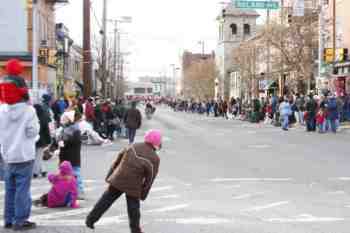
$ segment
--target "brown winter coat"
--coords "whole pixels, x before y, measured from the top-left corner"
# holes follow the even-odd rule
[[[106,181],[113,187],[119,190],[125,192],[129,196],[139,199],[144,200],[146,199],[153,183],[158,173],[160,159],[151,145],[144,143],[138,143],[120,152],[117,158],[113,163],[107,176]]]
[[[132,108],[128,110],[125,116],[125,123],[127,128],[134,129],[139,129],[141,126],[142,120],[142,116],[139,110],[135,108]]]

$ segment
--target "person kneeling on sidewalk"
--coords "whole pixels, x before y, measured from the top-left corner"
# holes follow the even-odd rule
[[[59,174],[49,174],[48,179],[53,186],[49,192],[49,193],[45,194],[38,200],[34,201],[34,205],[41,205],[50,208],[68,207],[73,208],[78,208],[79,206],[77,203],[78,190],[77,189],[77,182],[73,170],[71,163],[67,161],[61,163],[59,170]]]
[[[131,228],[131,233],[142,233],[140,225],[140,200],[146,200],[153,183],[158,173],[160,159],[156,152],[161,146],[162,137],[160,131],[156,130],[152,130],[147,132],[144,138],[144,143],[137,143],[121,151],[109,171],[106,180],[109,186],[103,195],[86,218],[86,226],[94,230],[94,225],[111,206],[123,193],[125,193],[127,202],[130,230]]]

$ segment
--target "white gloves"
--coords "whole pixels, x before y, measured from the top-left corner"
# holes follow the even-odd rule
[[[65,146],[64,141],[59,141],[58,144],[59,148],[63,148]]]

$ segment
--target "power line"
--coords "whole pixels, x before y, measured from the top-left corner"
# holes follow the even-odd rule
[[[99,29],[102,30],[102,25],[98,18],[94,9],[92,5],[92,0],[91,3],[90,7],[92,12],[93,12],[94,18],[96,22]]]

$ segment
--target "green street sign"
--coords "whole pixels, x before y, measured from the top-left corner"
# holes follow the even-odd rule
[[[279,9],[279,2],[273,1],[250,1],[244,0],[246,1],[240,1],[236,0],[235,2],[234,0],[235,6],[236,8],[253,9],[270,9],[274,10]]]

